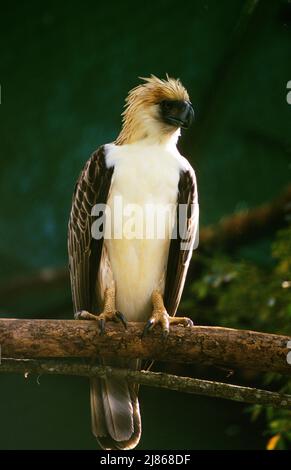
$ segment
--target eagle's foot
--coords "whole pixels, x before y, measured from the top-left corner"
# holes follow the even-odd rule
[[[172,317],[168,314],[164,305],[162,296],[159,291],[154,291],[152,295],[153,309],[151,318],[147,322],[145,326],[142,334],[142,338],[158,324],[161,326],[163,333],[163,337],[165,338],[169,335],[170,325],[175,325],[180,324],[186,327],[193,326],[192,320],[186,317]]]
[[[175,325],[179,324],[188,327],[193,326],[192,320],[186,317],[173,317],[169,316],[166,310],[160,310],[154,309],[151,317],[147,322],[142,333],[142,337],[146,336],[148,332],[152,330],[155,325],[160,324],[163,332],[162,334],[164,338],[167,338],[171,325]]]
[[[105,332],[105,325],[107,321],[120,321],[126,329],[127,327],[127,322],[125,316],[119,311],[115,307],[115,289],[116,288],[112,287],[105,290],[104,301],[104,310],[98,315],[93,314],[87,311],[83,310],[75,314],[75,319],[94,320],[98,322],[100,333],[102,336]]]
[[[104,335],[105,331],[105,325],[107,321],[115,321],[115,322],[119,321],[122,323],[125,328],[127,328],[127,322],[125,317],[121,312],[116,310],[108,311],[104,311],[98,315],[96,315],[84,310],[80,311],[75,314],[75,319],[78,320],[93,320],[98,322],[99,329],[100,331],[100,335]]]

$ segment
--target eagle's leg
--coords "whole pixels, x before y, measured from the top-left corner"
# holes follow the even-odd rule
[[[176,324],[180,324],[186,326],[193,326],[192,320],[186,317],[172,317],[168,314],[164,305],[162,294],[158,290],[154,290],[152,294],[152,300],[153,308],[152,315],[146,324],[143,333],[144,337],[155,325],[160,324],[162,328],[163,332],[163,336],[167,336],[169,332],[170,325]]]
[[[115,285],[105,289],[104,296],[104,304],[103,311],[98,315],[96,315],[84,310],[80,311],[75,314],[75,319],[93,320],[98,321],[101,335],[105,333],[105,325],[106,321],[121,321],[125,328],[127,327],[127,323],[125,317],[121,312],[116,309],[115,298],[116,294],[115,293]]]

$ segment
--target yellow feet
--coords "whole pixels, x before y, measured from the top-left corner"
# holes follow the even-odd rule
[[[170,325],[180,324],[186,326],[186,327],[193,326],[192,320],[186,317],[170,317],[167,312],[164,305],[162,296],[159,291],[155,290],[152,295],[153,310],[151,318],[148,320],[143,331],[142,337],[144,337],[151,329],[159,323],[162,328],[164,338],[167,337],[169,333]]]
[[[124,315],[116,309],[115,304],[115,287],[111,287],[106,289],[104,297],[104,308],[103,312],[98,315],[96,315],[84,310],[80,311],[75,314],[75,319],[80,320],[94,320],[98,322],[101,336],[105,333],[105,325],[107,321],[119,321],[123,324],[126,329],[127,327],[127,322]]]

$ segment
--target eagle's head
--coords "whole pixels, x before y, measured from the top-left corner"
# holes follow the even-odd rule
[[[121,132],[116,141],[116,145],[128,144],[143,140],[154,143],[161,143],[173,138],[176,140],[180,134],[180,128],[188,128],[193,120],[194,112],[187,92],[179,79],[174,79],[167,76],[167,79],[163,80],[152,75],[150,78],[141,78],[146,82],[134,88],[130,91],[126,100],[125,109],[123,113],[123,126]]]

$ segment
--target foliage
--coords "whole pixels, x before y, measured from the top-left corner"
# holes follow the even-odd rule
[[[269,251],[269,258],[263,266],[249,259],[237,260],[235,255],[228,255],[217,253],[213,256],[204,255],[202,261],[202,275],[198,280],[193,282],[190,288],[190,295],[186,301],[187,309],[191,305],[191,309],[197,313],[199,322],[203,324],[214,324],[227,327],[250,329],[281,334],[290,334],[291,307],[291,225],[276,234]],[[253,406],[249,408],[252,419],[256,419],[260,414],[264,414],[266,421],[266,434],[268,440],[265,446],[269,449],[285,449],[291,444],[291,411],[279,409],[266,408],[259,406]],[[291,383],[285,378],[280,377],[275,374],[266,374],[263,385],[267,384],[282,392],[291,393]]]

